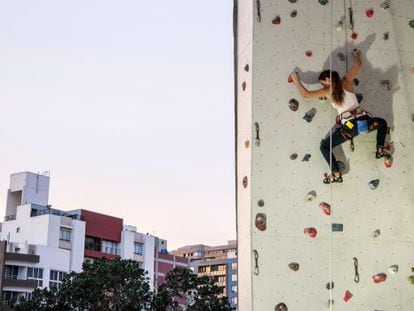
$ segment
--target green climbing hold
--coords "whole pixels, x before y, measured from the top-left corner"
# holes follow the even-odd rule
[[[412,285],[414,285],[414,275],[410,276],[407,278],[408,283]]]
[[[414,28],[414,19],[410,21],[409,24],[411,28]]]
[[[326,5],[330,2],[327,0],[319,0],[319,3],[322,5]]]

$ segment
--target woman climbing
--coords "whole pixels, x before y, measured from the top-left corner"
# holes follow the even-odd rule
[[[342,80],[337,71],[324,70],[319,76],[319,80],[323,87],[318,90],[311,91],[304,87],[297,72],[292,74],[291,78],[297,87],[301,95],[306,98],[315,98],[326,97],[330,99],[333,107],[338,111],[337,122],[338,126],[332,131],[332,148],[341,144],[351,139],[359,134],[377,130],[376,143],[377,150],[375,154],[376,158],[388,157],[389,156],[384,149],[384,144],[387,131],[387,124],[385,120],[381,118],[372,118],[368,113],[361,109],[353,88],[353,81],[360,70],[362,64],[360,54],[360,50],[355,49],[353,53],[355,62],[353,66]],[[331,175],[326,175],[323,182],[327,184],[335,182],[344,182],[334,154],[332,153]],[[320,149],[329,166],[331,153],[330,146],[330,137],[329,135],[321,141]]]

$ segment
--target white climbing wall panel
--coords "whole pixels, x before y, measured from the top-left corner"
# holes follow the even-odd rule
[[[237,0],[237,149],[239,273],[239,311],[246,311],[318,311],[322,310],[383,311],[414,311],[414,37],[414,0],[328,0]],[[385,118],[390,128],[387,142],[392,146],[393,162],[390,168],[385,167],[384,160],[374,158],[376,132],[357,137],[355,141],[355,152],[351,151],[347,142],[334,150],[337,158],[345,164],[344,183],[329,185],[322,184],[323,173],[329,170],[319,150],[320,141],[329,131],[334,122],[335,112],[326,101],[302,99],[293,84],[288,83],[289,74],[297,70],[310,89],[317,87],[317,77],[322,69],[329,68],[329,59],[332,55],[333,68],[343,75],[353,62],[353,48],[361,48],[363,65],[355,91],[363,95],[362,106],[376,116]],[[319,205],[321,201],[331,205],[331,216],[325,215]],[[305,113],[313,108],[317,111],[310,123],[303,119]],[[300,104],[296,112],[289,109],[289,102],[294,97]],[[316,238],[304,233],[304,228],[314,228],[317,232]],[[350,29],[349,7],[353,10],[353,30]],[[369,183],[374,180],[380,181],[374,190]],[[309,161],[302,161],[306,154],[310,155]],[[358,282],[355,273],[356,262],[359,278]],[[311,51],[313,55],[307,56],[306,51]],[[340,53],[347,57],[342,61]],[[344,26],[337,25],[341,20]]]

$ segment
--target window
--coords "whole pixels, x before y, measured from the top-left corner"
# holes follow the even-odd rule
[[[9,280],[13,279],[17,279],[18,277],[18,272],[19,268],[18,266],[6,265],[5,268],[5,279]]]
[[[233,297],[232,299],[232,303],[233,305],[237,305],[237,297]]]
[[[54,270],[50,270],[50,275],[49,288],[50,288],[54,287],[59,288],[62,283],[63,279],[67,276],[66,272],[58,271]]]
[[[232,281],[237,281],[237,274],[232,274]]]
[[[198,272],[201,273],[207,272],[207,266],[199,266],[198,268]]]
[[[102,252],[108,254],[112,254],[116,255],[120,252],[119,251],[117,247],[117,243],[112,241],[103,240],[103,248]]]
[[[43,287],[43,268],[35,268],[29,267],[28,270],[27,275],[27,279],[36,281],[37,285],[37,287]]]
[[[20,227],[17,227],[16,229],[16,233],[19,233],[20,231]]]
[[[61,227],[60,230],[60,240],[67,241],[71,242],[71,229]]]
[[[236,270],[237,270],[237,263],[235,262],[231,264],[231,267],[233,271]]]
[[[237,293],[237,285],[233,285],[235,286],[232,286],[232,291],[233,293]]]
[[[143,255],[143,243],[135,242],[134,245],[134,254],[141,255]]]
[[[96,251],[100,252],[101,250],[101,246],[100,239],[92,237],[85,236],[85,249],[90,250]]]

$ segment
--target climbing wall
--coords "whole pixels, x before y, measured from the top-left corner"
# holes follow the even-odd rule
[[[414,311],[414,6],[414,0],[387,1],[371,0],[237,0],[236,4],[237,110],[237,209],[239,256],[239,311],[293,310]],[[329,169],[319,150],[320,143],[333,125],[336,113],[324,99],[303,99],[287,77],[296,70],[309,89],[319,88],[317,77],[321,70],[331,67],[342,75],[353,65],[352,51],[356,48],[362,51],[362,69],[354,83],[363,107],[376,116],[385,118],[388,123],[387,148],[392,154],[392,160],[375,159],[375,132],[355,138],[355,151],[351,150],[348,142],[333,150],[342,163],[344,183],[329,185],[322,184],[323,174]]]

